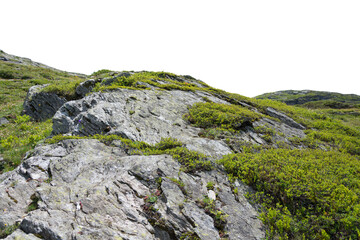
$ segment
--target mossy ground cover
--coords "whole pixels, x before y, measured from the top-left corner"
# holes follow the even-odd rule
[[[12,170],[21,163],[22,159],[26,152],[34,148],[39,142],[45,138],[50,135],[52,128],[52,124],[51,120],[43,122],[36,122],[30,121],[30,117],[26,115],[23,116],[17,115],[15,119],[12,119],[10,123],[2,126],[0,126],[0,152],[4,159],[0,164],[0,173]]]
[[[184,117],[189,121],[189,122],[198,127],[205,128],[221,128],[230,131],[235,131],[240,129],[242,124],[246,121],[253,122],[265,116],[255,112],[243,107],[235,105],[231,105],[212,103],[207,102],[205,103],[197,103],[192,106],[189,110],[189,114]]]
[[[350,239],[357,239],[360,235],[360,163],[358,157],[336,151],[305,150],[270,149],[255,154],[250,152],[228,155],[220,161],[231,175],[240,179],[258,191],[257,197],[266,209],[261,215],[261,219],[268,225],[268,235],[271,239],[276,236],[285,239],[302,239],[303,235],[307,239]]]

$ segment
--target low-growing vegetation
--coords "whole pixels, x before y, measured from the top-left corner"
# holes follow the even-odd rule
[[[16,223],[12,225],[6,225],[2,228],[0,228],[0,239],[6,238],[6,237],[10,235],[15,231],[18,229],[20,224],[18,223]]]
[[[255,112],[243,107],[235,105],[220,104],[207,102],[205,103],[197,103],[192,106],[189,110],[189,114],[185,116],[188,121],[197,127],[206,128],[204,129],[215,128],[220,128],[229,131],[233,132],[239,130],[243,127],[244,123],[247,125],[263,116],[263,115]]]
[[[43,122],[34,122],[30,121],[30,117],[26,115],[19,115],[14,118],[16,119],[11,119],[9,123],[0,127],[0,153],[4,159],[0,164],[0,173],[12,170],[13,169],[20,164],[26,152],[34,148],[39,142],[45,138],[50,135],[51,131],[52,124],[51,120]]]
[[[283,239],[328,239],[358,239],[360,231],[360,163],[358,158],[349,154],[336,151],[272,149],[262,151],[258,153],[249,152],[225,156],[220,162],[225,166],[226,171],[234,177],[238,178],[258,191],[254,198],[264,206],[264,211],[261,215],[261,219],[268,227],[267,233],[270,238],[279,237]]]

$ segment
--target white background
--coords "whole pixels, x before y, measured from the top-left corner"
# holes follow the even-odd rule
[[[8,53],[28,58],[62,70],[90,74],[98,69],[167,71],[177,74],[189,75],[202,80],[214,87],[251,97],[267,92],[290,89],[299,90],[308,89],[360,94],[360,1],[306,0],[226,0],[220,1],[184,0],[180,1],[170,0],[104,0],[100,1],[82,0],[0,0],[0,49]]]

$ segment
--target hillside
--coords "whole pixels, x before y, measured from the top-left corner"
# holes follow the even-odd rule
[[[268,99],[283,102],[290,105],[307,108],[308,109],[314,109],[317,113],[326,115],[334,120],[340,120],[344,124],[355,129],[360,130],[360,96],[353,94],[343,94],[331,92],[318,91],[304,90],[302,91],[289,90],[285,91],[281,91],[270,93],[263,94],[254,98],[259,99]]]
[[[353,94],[343,94],[331,92],[320,91],[304,90],[300,91],[294,90],[287,90],[285,91],[279,91],[260,95],[254,98],[261,99],[268,99],[280,101],[285,103],[289,105],[294,105],[303,106],[311,108],[332,108],[336,109],[353,108],[360,108],[360,96]]]
[[[68,73],[40,65],[15,63],[7,53],[7,61],[0,60],[0,98],[1,102],[0,151],[0,238],[13,239],[261,239],[354,239],[360,238],[360,127],[358,115],[342,118],[326,109],[317,110],[287,105],[278,101],[254,99],[212,88],[204,82],[187,75],[183,76],[164,72],[147,72],[99,70],[90,76]]]

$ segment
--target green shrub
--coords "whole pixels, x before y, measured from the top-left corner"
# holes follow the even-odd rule
[[[166,151],[165,153],[169,154],[181,164],[183,165],[183,169],[185,172],[189,172],[204,171],[202,170],[208,171],[213,169],[213,165],[206,155],[193,151],[186,149],[188,148],[184,148],[176,147],[178,148],[171,149]]]
[[[182,147],[183,143],[182,143],[176,139],[172,138],[163,138],[159,143],[155,144],[155,146],[154,147],[159,150],[165,150],[180,147]]]
[[[16,124],[29,122],[30,120],[30,116],[26,115],[19,115],[17,116],[16,117],[15,124],[16,122]]]
[[[189,114],[185,116],[186,120],[187,120],[195,126],[207,129],[212,128],[220,128],[231,131],[236,131],[240,129],[245,122],[252,122],[258,119],[264,115],[255,112],[243,107],[235,105],[231,105],[205,102],[207,103],[197,103],[192,106],[189,110]]]
[[[311,239],[315,236],[329,236],[335,239],[357,239],[357,229],[360,223],[360,162],[357,157],[335,151],[303,150],[269,149],[256,153],[233,154],[226,156],[220,161],[231,175],[239,178],[262,194],[262,203],[266,208],[261,216],[262,220],[267,224],[270,236],[278,235],[284,237],[295,238],[304,236]]]
[[[17,77],[12,73],[14,72],[7,70],[6,70],[0,70],[0,78],[7,79],[13,79]]]
[[[33,79],[47,79],[53,81],[57,81],[57,80],[74,78],[76,77],[68,74],[68,73],[53,69],[46,68],[28,65],[25,65],[1,61],[0,64],[0,78],[7,79],[20,79],[24,80]]]

